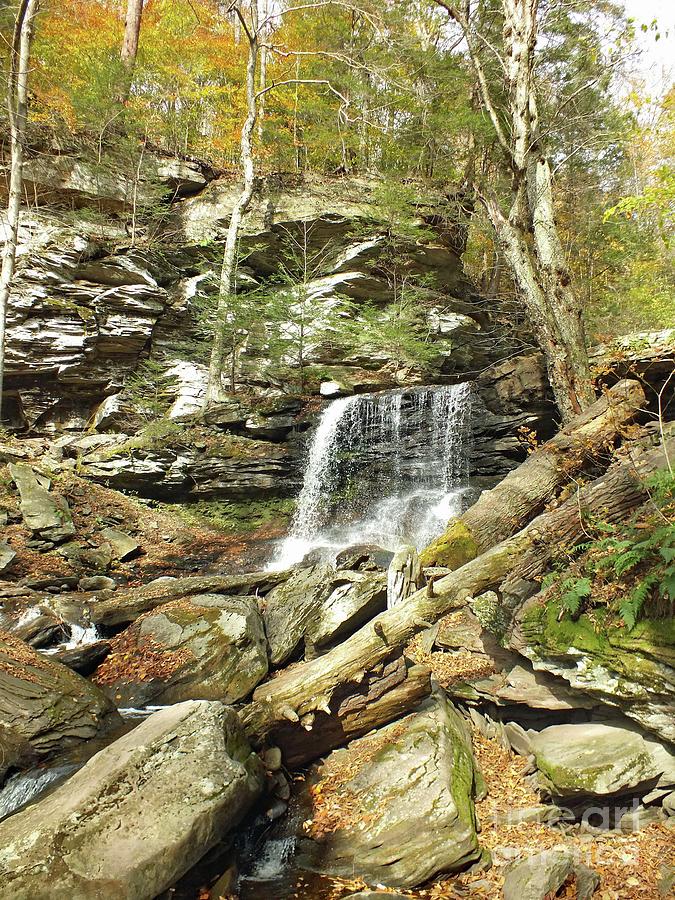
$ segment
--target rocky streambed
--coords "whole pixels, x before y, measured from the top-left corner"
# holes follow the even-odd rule
[[[458,568],[421,565],[413,548],[396,554],[366,545],[285,571],[226,572],[225,556],[197,575],[181,574],[179,540],[197,539],[178,528],[170,513],[125,499],[138,518],[110,524],[99,505],[112,490],[94,485],[85,500],[100,521],[89,529],[74,488],[87,484],[77,472],[47,474],[49,454],[12,442],[7,497],[10,555],[1,589],[0,679],[0,743],[4,786],[0,791],[1,897],[259,898],[364,896],[549,898],[553,896],[654,898],[672,891],[671,849],[675,807],[675,759],[670,732],[674,678],[670,619],[645,616],[633,629],[600,623],[590,611],[572,620],[538,598],[538,579],[522,577],[540,551],[536,533],[573,535],[567,512],[601,497],[609,483],[626,504],[625,449],[635,465],[658,469],[664,460],[660,434],[646,428],[623,447],[604,475],[592,461],[582,493],[560,497],[546,510]],[[616,422],[630,394],[621,387],[568,434],[566,449],[581,439],[591,462],[596,431]],[[560,446],[557,438],[501,483],[502,496]],[[46,564],[40,574],[12,570],[38,557]],[[640,482],[630,503],[640,508]]]

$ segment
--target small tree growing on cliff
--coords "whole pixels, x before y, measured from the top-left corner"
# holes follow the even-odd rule
[[[23,178],[23,164],[28,112],[28,81],[31,45],[36,17],[39,10],[39,0],[21,0],[16,14],[9,59],[7,106],[9,114],[11,153],[9,195],[5,243],[0,274],[0,419],[2,414],[2,401],[4,377],[4,356],[6,319],[11,286],[15,269]]]

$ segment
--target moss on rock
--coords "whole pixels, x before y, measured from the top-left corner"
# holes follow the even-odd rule
[[[460,520],[455,520],[441,536],[437,538],[421,552],[420,559],[422,566],[443,566],[455,570],[475,558],[478,554],[479,549],[476,540],[468,527]]]

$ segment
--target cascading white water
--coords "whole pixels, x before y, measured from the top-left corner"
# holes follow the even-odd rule
[[[308,552],[320,548],[329,556],[350,545],[375,544],[393,551],[408,543],[420,548],[442,531],[449,518],[459,512],[468,481],[468,451],[470,431],[471,389],[469,384],[390,391],[335,400],[323,412],[311,443],[303,483],[290,532],[279,548],[271,568],[284,568],[299,562]]]

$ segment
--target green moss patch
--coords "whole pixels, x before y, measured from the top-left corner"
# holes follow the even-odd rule
[[[420,556],[422,566],[443,566],[455,570],[475,558],[478,554],[479,548],[469,528],[461,520],[457,520],[448,527],[444,533],[423,550]]]

